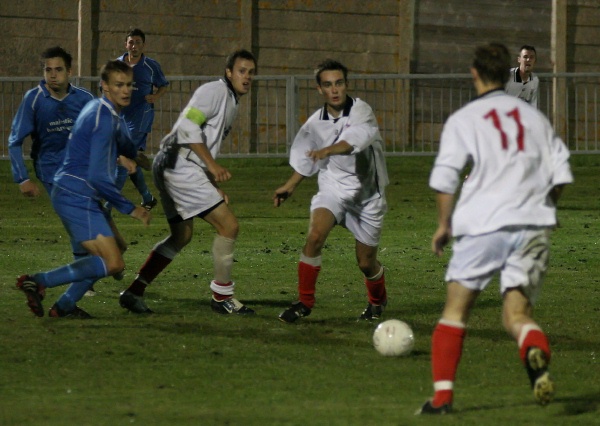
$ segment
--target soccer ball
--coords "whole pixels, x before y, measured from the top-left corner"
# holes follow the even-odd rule
[[[414,335],[412,330],[408,324],[402,321],[395,319],[391,319],[383,322],[378,325],[373,334],[373,343],[376,350],[381,354],[385,356],[399,356],[406,355],[411,352],[414,346]]]

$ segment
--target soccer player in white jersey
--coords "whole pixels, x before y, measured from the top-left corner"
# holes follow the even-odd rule
[[[445,277],[447,284],[446,304],[432,337],[432,365],[434,397],[423,405],[417,414],[444,414],[452,410],[455,375],[461,355],[469,314],[479,293],[484,290],[496,274],[500,274],[500,289],[503,299],[503,326],[518,344],[520,357],[527,371],[536,401],[543,406],[553,398],[554,386],[548,372],[551,353],[547,337],[532,317],[533,306],[539,294],[548,264],[550,230],[556,225],[556,205],[564,185],[572,182],[568,150],[563,142],[554,132],[546,117],[535,108],[503,91],[508,75],[510,57],[507,48],[499,43],[476,48],[471,70],[478,97],[448,118],[443,128],[439,152],[430,176],[429,184],[437,193],[438,227],[432,238],[432,251],[440,257],[445,246],[455,237],[452,254]],[[454,195],[460,185],[460,173],[469,164],[471,170],[460,191],[460,196],[454,208]]]
[[[120,305],[134,313],[152,313],[143,298],[145,289],[157,276],[191,240],[193,233],[194,218],[198,217],[212,225],[216,232],[212,247],[214,267],[214,278],[210,284],[212,292],[211,306],[214,311],[221,314],[254,314],[253,310],[245,306],[234,297],[234,283],[231,277],[235,241],[239,230],[237,219],[229,208],[227,195],[218,187],[218,183],[228,181],[232,177],[230,172],[215,161],[222,142],[230,131],[239,106],[239,98],[249,92],[256,69],[256,59],[248,50],[237,50],[227,58],[224,77],[220,80],[204,84],[197,89],[186,107],[181,113],[172,130],[161,142],[161,149],[153,162],[153,176],[170,229],[170,235],[156,244],[133,282],[120,296]]]
[[[519,66],[510,69],[510,76],[508,81],[505,86],[506,93],[519,98],[538,108],[538,98],[539,78],[533,72],[537,58],[535,47],[530,45],[523,45],[519,51],[519,55],[517,59]]]
[[[290,151],[290,164],[294,170],[287,182],[276,190],[273,197],[274,205],[278,206],[291,195],[304,178],[318,174],[318,193],[312,198],[309,231],[298,265],[298,300],[279,315],[281,321],[291,323],[310,314],[315,302],[315,291],[317,279],[321,268],[321,252],[329,233],[336,224],[346,228],[355,236],[355,249],[359,267],[363,274],[369,301],[359,319],[370,320],[380,317],[387,303],[384,269],[376,257],[383,221],[387,206],[384,189],[388,182],[387,172],[377,120],[370,106],[362,100],[347,95],[347,68],[339,62],[329,59],[319,65],[316,71],[317,90],[323,96],[325,104],[308,119],[296,136]]]

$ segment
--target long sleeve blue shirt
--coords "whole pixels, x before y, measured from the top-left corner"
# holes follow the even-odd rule
[[[88,103],[81,112],[74,125],[67,147],[64,163],[58,171],[53,183],[80,196],[89,197],[98,201],[103,200],[107,201],[123,214],[130,214],[135,208],[134,204],[123,196],[115,183],[115,169],[118,156],[123,155],[129,158],[136,158],[136,149],[132,142],[126,122],[116,111],[113,104],[104,97]]]
[[[64,160],[65,149],[70,132],[75,121],[83,107],[95,97],[86,90],[69,84],[67,96],[61,100],[54,98],[45,86],[46,81],[42,80],[39,85],[26,93],[13,120],[8,142],[13,178],[17,184],[29,179],[29,175],[23,157],[23,143],[26,137],[30,136],[33,142],[30,155],[34,162],[35,173],[38,179],[45,183],[52,183],[57,170]]]

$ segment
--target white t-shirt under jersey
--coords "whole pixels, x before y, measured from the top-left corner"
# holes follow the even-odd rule
[[[484,234],[510,226],[552,226],[556,224],[555,207],[547,195],[555,185],[571,183],[573,179],[568,161],[569,153],[563,142],[555,133],[547,118],[535,108],[517,98],[496,89],[472,101],[449,117],[442,131],[440,149],[431,174],[429,184],[433,189],[445,193],[454,194],[460,183],[460,173],[468,164],[472,164],[472,169],[463,184],[452,218],[453,236]]]

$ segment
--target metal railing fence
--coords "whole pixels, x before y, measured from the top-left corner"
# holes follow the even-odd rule
[[[357,75],[351,76],[348,94],[365,100],[372,106],[378,119],[387,155],[433,155],[437,152],[442,126],[448,116],[475,96],[470,74],[414,75]],[[241,99],[240,112],[231,134],[222,146],[221,155],[230,157],[243,156],[287,156],[289,148],[295,134],[304,121],[322,104],[313,76],[255,76],[251,93]],[[554,74],[540,74],[539,109],[547,115],[573,153],[600,153],[600,73],[558,73]],[[206,82],[216,80],[219,76],[170,76],[170,90],[157,102],[154,125],[148,140],[148,154],[157,152],[162,137],[168,132],[195,89]],[[2,139],[0,157],[8,158],[7,142],[13,117],[26,91],[38,84],[41,78],[14,78],[0,77],[0,135]],[[72,83],[98,93],[98,77],[73,77]]]

